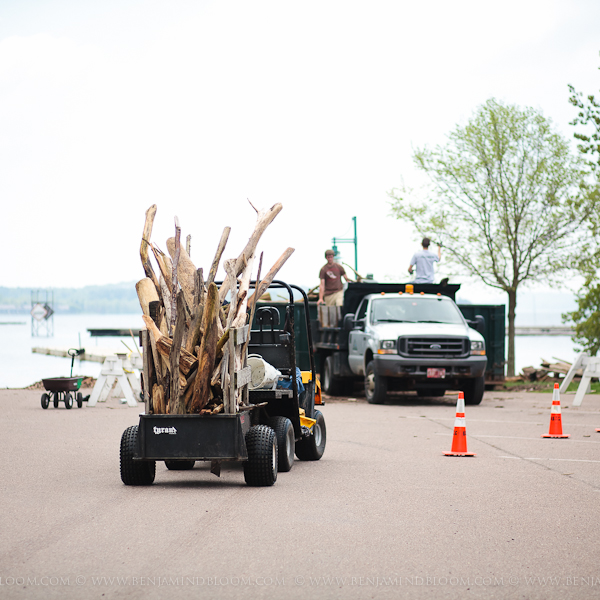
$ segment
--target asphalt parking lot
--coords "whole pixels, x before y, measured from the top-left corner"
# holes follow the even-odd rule
[[[368,405],[363,398],[331,400],[323,409],[327,424],[327,447],[322,461],[311,463],[296,461],[290,473],[281,473],[273,488],[246,487],[240,465],[228,465],[217,479],[203,462],[186,472],[169,471],[159,462],[155,482],[151,487],[124,487],[119,476],[119,441],[124,428],[137,422],[138,409],[127,407],[114,398],[93,408],[41,410],[39,391],[0,390],[3,453],[0,564],[0,598],[16,598],[352,598],[591,598],[600,596],[600,432],[600,394],[587,395],[579,408],[570,406],[573,395],[561,397],[563,429],[570,439],[542,439],[550,424],[551,393],[487,392],[481,405],[466,408],[467,448],[478,455],[470,458],[442,456],[451,447],[457,394],[427,401],[399,394],[383,406]]]

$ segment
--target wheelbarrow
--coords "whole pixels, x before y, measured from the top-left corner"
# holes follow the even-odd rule
[[[41,399],[41,405],[43,409],[47,409],[52,400],[54,408],[58,408],[60,401],[64,402],[66,409],[72,409],[74,399],[79,409],[83,406],[83,402],[88,400],[89,396],[83,397],[82,393],[78,391],[81,385],[83,377],[73,377],[72,374],[74,361],[75,357],[85,352],[85,349],[70,348],[67,353],[72,357],[70,377],[60,377],[41,379],[47,393],[42,394]]]

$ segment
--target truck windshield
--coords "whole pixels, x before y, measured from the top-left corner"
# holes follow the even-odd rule
[[[373,299],[372,304],[371,317],[373,323],[382,322],[442,323],[449,324],[463,324],[464,322],[457,306],[451,300],[440,298],[422,298],[398,297],[396,298],[389,298]]]

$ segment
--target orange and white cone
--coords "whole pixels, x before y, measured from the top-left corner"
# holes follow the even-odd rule
[[[544,438],[569,438],[571,434],[563,434],[562,429],[562,423],[559,388],[559,383],[554,384],[549,432],[550,433],[540,436]]]
[[[467,452],[466,424],[465,413],[464,392],[459,392],[458,396],[452,446],[450,452],[444,452],[444,455],[449,456],[476,456],[476,454]]]

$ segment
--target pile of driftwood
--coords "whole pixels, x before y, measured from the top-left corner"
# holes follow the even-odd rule
[[[552,362],[542,359],[541,366],[537,368],[531,366],[522,368],[521,377],[524,380],[541,382],[550,381],[556,381],[565,377],[572,365],[570,362],[556,358],[553,359],[557,362]],[[583,373],[583,369],[580,369],[576,372],[575,377],[581,377]]]
[[[147,210],[140,250],[141,259],[146,277],[135,284],[151,346],[144,348],[145,358],[143,386],[149,412],[156,414],[216,414],[224,410],[224,389],[230,390],[230,374],[244,369],[248,342],[227,345],[230,336],[244,328],[253,317],[255,302],[267,289],[275,276],[294,250],[288,247],[261,281],[262,253],[260,257],[254,293],[250,288],[257,244],[265,230],[282,209],[282,204],[277,204],[269,209],[258,211],[255,228],[246,245],[237,258],[225,260],[223,266],[227,276],[219,287],[214,281],[231,229],[225,227],[206,279],[202,268],[196,268],[190,257],[190,236],[187,237],[186,248],[181,245],[181,226],[175,216],[175,236],[166,241],[167,254],[150,240],[157,208],[155,204]],[[229,400],[233,411],[242,409],[242,394],[234,391],[235,398]],[[151,253],[159,270],[154,268],[150,258]]]

